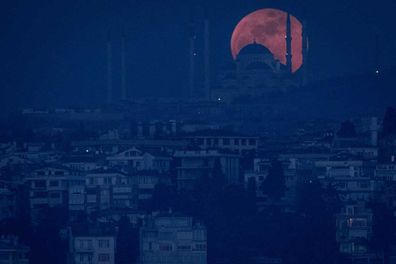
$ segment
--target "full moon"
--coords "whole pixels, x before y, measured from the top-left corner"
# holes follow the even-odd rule
[[[275,59],[279,60],[282,64],[286,65],[286,41],[287,13],[280,10],[267,8],[255,11],[242,18],[233,31],[231,39],[231,49],[233,58],[236,59],[239,52],[245,46],[254,42],[261,44],[270,50]],[[302,25],[296,17],[290,15],[291,21],[292,49],[292,71],[295,72],[301,67],[303,62],[302,57]]]

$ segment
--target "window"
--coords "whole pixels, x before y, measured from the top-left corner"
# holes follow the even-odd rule
[[[34,198],[47,198],[47,192],[34,192],[33,195]]]
[[[370,183],[368,182],[362,182],[358,185],[360,185],[360,188],[362,188],[366,189],[370,187]]]
[[[347,207],[347,214],[349,215],[353,215],[354,213],[353,207]]]
[[[111,182],[111,177],[105,177],[104,180],[105,185],[106,184],[110,184]]]
[[[78,248],[81,249],[92,249],[92,240],[88,239],[79,239],[78,242]]]
[[[165,243],[159,245],[159,250],[162,251],[172,251],[172,245],[170,244],[163,244]]]
[[[65,174],[64,171],[55,171],[54,174],[57,175],[64,175]]]
[[[230,145],[230,139],[228,138],[224,138],[223,141],[223,145]]]
[[[50,196],[50,198],[56,198],[54,199],[59,198],[61,197],[61,194],[59,193],[51,193]]]
[[[92,240],[87,240],[87,247],[88,249],[92,249]]]
[[[234,139],[234,145],[239,145],[240,144],[240,140],[238,139]]]
[[[195,247],[195,251],[205,251],[206,249],[206,244],[196,244]]]
[[[351,227],[366,227],[367,225],[367,220],[363,218],[352,218],[348,220],[348,226]]]
[[[194,230],[193,233],[193,240],[205,240],[206,238],[205,233],[206,232],[200,229],[196,230]]]
[[[249,139],[249,145],[252,146],[256,145],[256,140],[254,139]]]
[[[37,188],[45,188],[46,186],[46,181],[44,180],[38,180],[34,182],[34,186]]]
[[[98,261],[101,262],[106,262],[110,261],[110,254],[99,254],[98,257]]]
[[[191,246],[189,245],[178,245],[177,248],[178,250],[183,251],[190,251],[191,250]]]
[[[173,232],[159,232],[159,234],[158,235],[160,240],[168,240],[173,239]]]
[[[100,239],[98,242],[99,249],[100,248],[109,248],[109,240],[105,239]]]
[[[0,259],[1,261],[5,261],[5,263],[9,263],[8,260],[9,262],[10,255],[6,252],[1,252],[0,255]]]
[[[50,182],[49,180],[49,184],[51,187],[55,187],[59,186],[59,181],[51,180]]]

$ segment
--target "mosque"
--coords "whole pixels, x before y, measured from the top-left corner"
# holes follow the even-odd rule
[[[216,84],[211,91],[211,99],[221,101],[230,102],[242,97],[256,97],[267,96],[274,93],[285,92],[303,85],[306,83],[307,69],[307,59],[308,50],[307,39],[303,32],[303,51],[302,49],[304,65],[299,70],[293,73],[292,68],[291,33],[290,13],[287,17],[285,42],[286,40],[286,65],[276,59],[269,49],[253,40],[252,43],[247,45],[241,49],[234,60],[222,68],[216,80]]]

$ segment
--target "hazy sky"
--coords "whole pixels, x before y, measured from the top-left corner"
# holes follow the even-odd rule
[[[83,0],[31,1],[31,0],[2,1],[0,12],[0,30],[1,34],[0,49],[0,79],[2,108],[12,108],[16,106],[39,105],[87,105],[102,101],[106,83],[106,42],[109,30],[113,43],[114,67],[114,87],[119,87],[119,50],[122,31],[127,35],[127,86],[131,93],[145,95],[178,95],[187,88],[188,48],[189,25],[192,2],[199,6],[201,1],[157,0]],[[317,0],[290,0],[258,1],[250,0],[217,1],[208,1],[209,14],[211,21],[211,47],[213,76],[221,65],[231,60],[229,41],[234,27],[243,16],[259,8],[272,7],[288,10],[301,20],[307,20],[310,39],[312,67],[318,76],[332,76],[350,72],[362,72],[374,69],[375,35],[379,35],[382,64],[386,67],[395,64],[396,56],[396,32],[394,19],[395,1],[387,0],[368,1],[348,0],[321,1]]]

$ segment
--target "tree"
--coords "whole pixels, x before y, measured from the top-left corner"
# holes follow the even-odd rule
[[[138,228],[135,228],[125,215],[120,218],[118,222],[117,248],[115,259],[116,264],[120,264],[135,263],[138,257],[139,251],[139,235]]]
[[[341,204],[336,190],[332,186],[323,187],[321,183],[317,180],[308,180],[301,183],[298,190],[297,211],[300,215],[300,221],[298,232],[292,250],[299,263],[334,263],[338,255],[338,246],[335,238],[336,228],[336,224],[335,215],[339,212]]]
[[[226,183],[226,179],[222,169],[221,161],[218,157],[217,159],[215,159],[212,170],[210,174],[210,180],[212,181],[212,185],[213,185],[218,188],[219,188],[223,187]]]
[[[395,226],[396,222],[391,209],[384,204],[379,202],[374,202],[370,204],[373,215],[372,236],[369,242],[370,247],[375,250],[380,251],[384,253],[386,258],[389,254],[391,245],[395,242],[396,229]]]
[[[32,239],[30,243],[31,251],[31,257],[30,259],[32,264],[39,263],[66,263],[67,257],[67,247],[68,245],[67,240],[63,240],[60,235],[60,231],[67,225],[67,214],[64,207],[56,207],[54,208],[47,208],[43,213],[43,217],[38,225],[34,230]]]
[[[178,197],[177,192],[173,186],[160,183],[158,183],[155,187],[152,196],[151,200],[149,202],[149,207],[150,211],[166,211],[172,208],[173,208],[177,207],[177,203]]]
[[[340,129],[338,130],[337,135],[338,137],[345,138],[352,138],[357,136],[355,126],[352,122],[348,121],[344,121],[346,122],[341,123]]]
[[[263,193],[273,200],[279,200],[284,194],[286,190],[285,182],[285,178],[283,168],[282,162],[278,160],[273,160],[269,168],[267,177],[266,178],[260,187]]]
[[[250,177],[248,180],[247,187],[247,191],[250,196],[256,198],[257,184],[256,179],[254,177]]]
[[[385,114],[383,122],[382,137],[386,138],[386,137],[394,135],[396,135],[396,112],[395,108],[391,107],[388,107]]]

